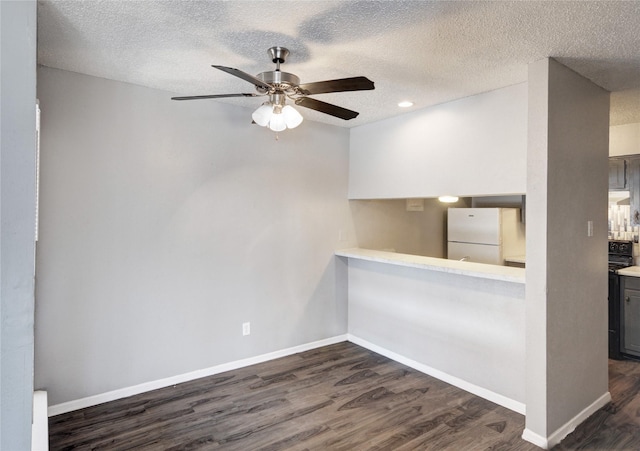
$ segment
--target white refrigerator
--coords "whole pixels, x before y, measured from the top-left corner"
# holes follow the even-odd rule
[[[448,234],[448,258],[451,259],[500,265],[504,265],[505,257],[525,255],[525,242],[524,225],[520,220],[520,210],[516,208],[449,208],[447,228]]]

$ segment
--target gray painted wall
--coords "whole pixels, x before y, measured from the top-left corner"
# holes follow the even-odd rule
[[[526,285],[527,359],[527,429],[542,437],[548,437],[608,391],[607,356],[607,292],[606,251],[607,230],[606,226],[609,93],[553,60],[546,59],[531,64],[529,71],[529,133],[527,187],[527,281]],[[592,237],[587,236],[587,220],[593,220],[594,232]]]
[[[249,123],[252,109],[226,105],[211,101],[172,102],[170,93],[48,68],[39,68],[38,91],[42,113],[40,238],[37,264],[36,359],[36,386],[48,390],[51,405],[217,365],[347,333],[346,276],[341,278],[333,253],[336,248],[355,246],[355,242],[339,240],[341,229],[344,237],[354,237],[347,193],[349,130],[308,121],[275,139],[272,132]],[[252,334],[243,338],[241,324],[250,320]]]
[[[36,37],[36,3],[32,1],[17,2],[0,1],[0,65],[1,69],[0,108],[0,347],[0,450],[28,450],[31,445],[31,424],[33,381],[34,250],[35,214],[35,167]]]

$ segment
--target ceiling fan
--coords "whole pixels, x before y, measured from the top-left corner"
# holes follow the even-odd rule
[[[252,115],[253,121],[259,125],[267,127],[274,131],[281,131],[287,128],[295,128],[302,122],[303,118],[292,106],[286,104],[287,97],[301,107],[309,108],[345,120],[349,120],[358,116],[358,112],[312,98],[308,95],[338,92],[368,90],[374,90],[374,83],[370,80],[363,76],[307,83],[301,84],[298,75],[280,71],[280,64],[284,63],[290,51],[283,47],[276,46],[268,49],[268,53],[276,67],[274,71],[263,72],[254,76],[235,68],[213,65],[212,67],[247,81],[255,86],[257,93],[220,94],[182,97],[172,97],[172,100],[186,100],[245,97],[269,96],[269,100],[261,105]]]

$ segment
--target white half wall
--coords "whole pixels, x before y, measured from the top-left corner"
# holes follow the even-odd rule
[[[38,92],[42,111],[40,240],[38,248],[36,330],[36,386],[47,390],[51,405],[56,405],[257,356],[347,333],[346,268],[332,256],[336,248],[354,246],[356,242],[339,242],[339,235],[354,237],[347,192],[349,130],[308,121],[296,129],[281,133],[278,141],[272,132],[251,124],[251,109],[211,101],[174,102],[170,93],[49,68],[39,68]],[[251,322],[251,335],[242,337],[243,322]]]
[[[349,334],[425,367],[426,372],[463,388],[474,387],[481,389],[475,393],[523,413],[525,396],[525,284],[460,275],[349,258]]]
[[[375,199],[421,197],[435,197],[446,194],[462,196],[477,196],[526,193],[527,110],[527,84],[523,83],[409,113],[404,115],[351,129],[349,185],[349,199]]]
[[[35,188],[36,145],[36,1],[0,1],[0,164],[0,418],[0,450],[27,450],[31,448],[32,402],[33,397],[34,309],[34,294]]]

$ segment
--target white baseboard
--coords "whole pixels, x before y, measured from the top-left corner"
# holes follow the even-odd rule
[[[544,437],[540,435],[535,433],[528,429],[524,429],[522,436],[522,439],[531,443],[543,449],[549,449],[549,440]]]
[[[189,381],[225,372],[310,350],[340,342],[347,341],[347,335],[341,335],[305,344],[245,359],[235,361],[179,375],[116,390],[51,406],[48,409],[48,416],[50,417],[80,409],[127,397]]]
[[[424,373],[457,387],[502,406],[521,414],[525,415],[525,404],[463,380],[421,363],[405,357],[392,351],[386,349],[348,333],[348,340],[353,343],[363,347]]]
[[[48,421],[47,410],[47,392],[39,390],[34,392],[33,397],[33,410],[31,451],[48,451],[49,447]]]
[[[609,392],[606,392],[591,404],[562,426],[546,438],[528,429],[524,429],[522,436],[523,439],[535,445],[544,449],[550,449],[557,445],[579,425],[583,422],[590,416],[603,407],[612,400]]]

